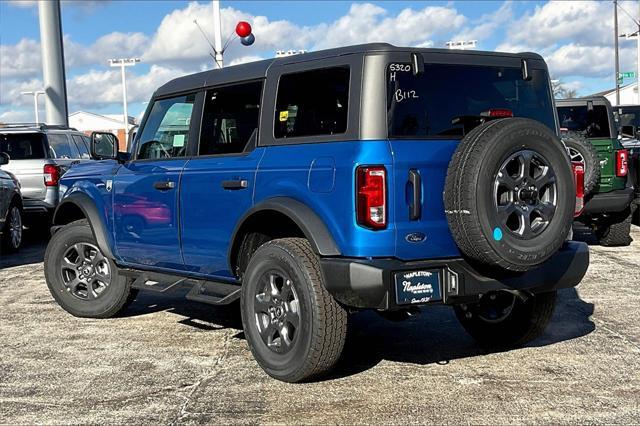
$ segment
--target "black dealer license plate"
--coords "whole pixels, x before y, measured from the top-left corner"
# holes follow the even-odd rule
[[[396,295],[397,305],[416,304],[420,304],[442,300],[440,284],[440,270],[423,270],[421,271],[408,271],[395,274]]]

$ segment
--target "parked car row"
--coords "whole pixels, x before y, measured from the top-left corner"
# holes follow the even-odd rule
[[[22,225],[48,232],[53,213],[59,202],[59,179],[73,165],[90,160],[88,137],[75,129],[64,126],[49,125],[38,123],[18,123],[0,125],[0,152],[2,156],[2,197],[0,201],[0,221],[4,250],[18,250],[22,241]]]
[[[601,244],[607,246],[627,245],[631,243],[630,230],[632,214],[635,207],[634,201],[634,190],[629,170],[629,151],[622,145],[612,106],[604,96],[556,100],[556,105],[562,138],[572,160],[584,163],[585,171],[585,191],[586,203],[583,211],[578,220],[591,227]]]

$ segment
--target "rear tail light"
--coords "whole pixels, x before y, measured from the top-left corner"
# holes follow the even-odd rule
[[[487,111],[481,112],[480,116],[485,117],[491,117],[500,118],[513,117],[513,113],[512,110],[508,109],[500,108],[496,108],[494,109],[490,109]]]
[[[386,169],[382,166],[363,166],[357,168],[356,175],[357,182],[356,193],[357,198],[356,202],[357,216],[357,220],[360,225],[373,229],[383,229],[387,226],[386,217],[386,205],[387,201],[386,186]]]
[[[60,176],[60,170],[59,166],[51,164],[44,164],[44,180],[45,186],[57,186],[59,182]]]
[[[628,150],[623,149],[616,152],[616,176],[623,177],[627,176],[628,172]]]
[[[574,217],[579,217],[584,209],[584,165],[582,162],[572,162],[572,168],[574,176],[574,180],[576,189],[576,195],[575,204]]]

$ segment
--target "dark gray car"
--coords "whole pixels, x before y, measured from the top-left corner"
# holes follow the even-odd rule
[[[21,195],[19,182],[13,174],[0,168],[0,235],[1,243],[0,253],[17,251],[22,243],[22,214],[23,204]],[[4,153],[0,153],[0,166],[6,166],[9,161],[9,156]]]

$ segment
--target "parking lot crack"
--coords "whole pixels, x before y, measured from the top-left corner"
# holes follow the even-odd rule
[[[232,333],[226,333],[223,342],[221,353],[212,366],[214,372],[203,377],[202,377],[193,384],[184,388],[186,389],[190,388],[188,394],[183,396],[184,400],[180,407],[177,415],[171,423],[173,425],[179,424],[182,421],[194,413],[193,413],[188,410],[190,402],[193,402],[194,398],[199,390],[205,385],[217,377],[220,372],[220,368],[228,353],[228,349]]]

